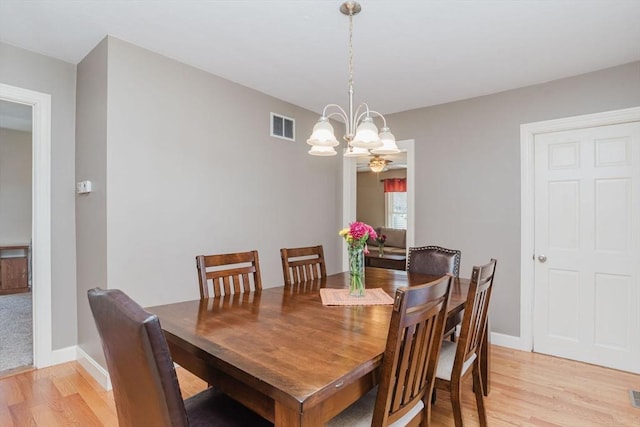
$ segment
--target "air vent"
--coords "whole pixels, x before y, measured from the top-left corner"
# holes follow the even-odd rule
[[[275,113],[271,113],[271,136],[289,140],[291,141],[295,141],[295,123],[294,119],[279,115]]]

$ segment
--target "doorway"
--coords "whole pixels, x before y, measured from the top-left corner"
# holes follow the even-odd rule
[[[528,348],[538,352],[632,372],[640,373],[640,314],[640,193],[636,190],[640,184],[640,110],[638,108],[531,124],[522,126],[523,167],[523,223],[522,271],[521,338],[529,338]]]
[[[406,154],[407,203],[407,219],[406,248],[414,246],[415,226],[415,217],[414,213],[415,205],[415,157],[414,140],[407,140],[397,141],[397,147]],[[343,157],[343,208],[342,223],[346,225],[355,220],[357,216],[357,161],[355,158]],[[348,259],[346,251],[342,251],[342,271],[348,270]]]
[[[0,100],[0,325],[0,343],[0,374],[31,367],[33,363],[33,350],[32,295],[31,291],[29,257],[32,228],[32,117],[31,106]]]
[[[38,368],[55,364],[52,345],[51,271],[51,95],[0,83],[0,100],[31,106],[32,112],[32,224],[32,252],[31,252],[33,296],[33,365]]]

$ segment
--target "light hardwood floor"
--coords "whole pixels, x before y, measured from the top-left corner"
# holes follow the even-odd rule
[[[585,427],[589,426],[626,427],[640,426],[640,410],[630,404],[629,389],[640,389],[640,375],[636,375],[548,356],[519,351],[493,346],[492,389],[486,403],[490,426],[540,426]],[[112,393],[105,391],[85,373],[76,361],[39,370],[21,373],[0,379],[0,427],[49,426],[117,426],[117,418]],[[439,392],[432,416],[432,426],[453,426],[448,393]],[[475,427],[478,423],[470,380],[463,392],[465,425]],[[205,383],[180,368],[178,375],[185,398],[206,387]]]

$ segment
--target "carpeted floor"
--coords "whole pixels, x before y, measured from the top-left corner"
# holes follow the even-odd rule
[[[33,365],[33,339],[32,316],[32,292],[0,296],[0,372],[19,367]]]

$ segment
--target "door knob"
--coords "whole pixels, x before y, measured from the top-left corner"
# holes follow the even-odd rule
[[[539,255],[538,258],[539,262],[543,263],[546,262],[547,258],[546,255]]]

